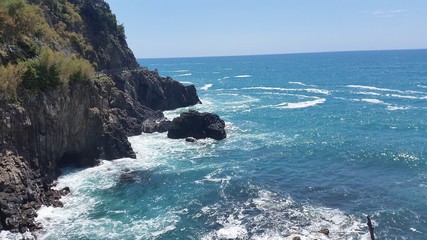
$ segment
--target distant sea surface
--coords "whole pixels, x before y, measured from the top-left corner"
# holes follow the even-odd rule
[[[65,208],[41,208],[38,219],[44,226],[39,237],[43,239],[291,239],[296,236],[306,239],[369,239],[366,216],[371,215],[378,239],[427,239],[427,50],[408,50],[302,54],[232,57],[165,59],[142,59],[140,64],[152,70],[157,69],[162,76],[170,76],[186,84],[195,84],[203,104],[188,108],[165,112],[166,117],[172,118],[189,109],[218,113],[226,122],[228,137],[225,141],[201,140],[195,143],[168,139],[165,133],[146,134],[129,138],[138,158],[102,162],[100,166],[87,169],[65,169],[57,187],[70,186],[71,194],[63,198]],[[324,226],[330,230],[329,238],[318,231]]]

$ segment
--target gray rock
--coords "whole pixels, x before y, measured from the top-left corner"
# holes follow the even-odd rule
[[[218,115],[210,113],[201,113],[197,111],[192,110],[183,113],[178,117],[172,120],[172,126],[168,132],[168,137],[174,139],[184,138],[191,137],[198,139],[208,138],[212,138],[216,140],[221,140],[226,138],[225,123]]]
[[[319,232],[325,234],[325,235],[329,235],[330,232],[328,228],[324,227],[322,227]]]

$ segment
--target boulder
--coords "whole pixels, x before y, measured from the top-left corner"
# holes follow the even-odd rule
[[[226,138],[225,126],[225,122],[217,115],[212,113],[201,113],[197,111],[192,110],[183,113],[178,117],[173,119],[172,124],[168,132],[168,137],[173,139],[177,139],[191,137],[196,138],[194,139],[212,138],[216,140],[221,140]]]

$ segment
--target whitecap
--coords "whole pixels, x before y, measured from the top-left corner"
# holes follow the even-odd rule
[[[213,84],[205,84],[204,86],[199,89],[203,90],[207,90],[213,86]]]
[[[301,82],[289,82],[287,83],[292,84],[305,86],[307,85]]]
[[[388,104],[378,99],[361,99],[362,102],[365,102],[375,104],[379,104],[386,105]]]
[[[381,94],[374,92],[355,92],[355,94],[364,95],[381,96]]]
[[[409,110],[413,108],[411,107],[405,106],[389,105],[387,106],[387,110],[391,111],[402,110]]]
[[[186,85],[194,85],[194,83],[193,82],[183,81],[179,81],[181,84]]]
[[[192,76],[192,73],[184,73],[186,74],[181,74],[177,75],[178,77],[187,76]]]
[[[322,104],[327,101],[326,100],[325,98],[319,98],[312,101],[296,102],[297,103],[290,102],[286,102],[276,105],[271,105],[267,107],[270,107],[280,109],[295,109],[311,107],[315,106],[319,104]]]
[[[287,83],[297,85],[305,86],[314,87],[318,87],[315,85],[308,85],[302,82],[298,82],[292,81]]]
[[[253,76],[251,75],[238,75],[234,76],[234,78],[249,78]]]
[[[403,94],[425,94],[424,92],[408,90],[401,90],[385,88],[381,88],[372,86],[356,85],[347,85],[345,86],[351,88],[366,89],[376,91],[391,92],[395,92]]]
[[[300,90],[309,92],[322,94],[326,95],[330,95],[330,92],[328,90],[320,89],[313,88],[310,88],[306,89],[302,89]]]
[[[369,103],[373,104],[384,105],[388,108],[386,109],[390,111],[403,110],[407,110],[412,109],[412,107],[406,106],[400,106],[387,103],[378,99],[360,99],[360,101]],[[356,98],[355,100],[357,100]]]
[[[243,88],[243,90],[261,90],[280,91],[303,91],[307,92],[316,93],[327,95],[330,95],[330,91],[324,89],[310,88],[304,88],[300,89],[296,88],[290,88],[272,87],[266,87],[263,86],[259,87],[251,87]]]
[[[406,99],[421,100],[426,100],[427,98],[427,96],[420,97],[408,95],[392,94],[386,94],[387,97],[391,97],[398,98]]]
[[[175,73],[180,73],[189,72],[189,70],[174,70],[176,71],[171,71]]]

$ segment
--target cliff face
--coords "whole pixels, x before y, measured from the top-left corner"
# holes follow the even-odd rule
[[[184,86],[170,78],[162,78],[156,73],[143,68],[139,68],[134,56],[127,46],[123,32],[116,22],[107,4],[101,0],[71,0],[67,1],[31,0],[32,6],[38,6],[44,13],[46,22],[53,28],[62,26],[63,31],[58,33],[67,44],[59,46],[49,46],[55,50],[75,53],[93,63],[99,71],[94,82],[74,82],[44,89],[29,90],[20,85],[16,89],[17,99],[0,98],[0,230],[22,231],[32,231],[40,227],[34,221],[36,210],[42,205],[62,206],[58,198],[67,191],[56,191],[51,189],[51,183],[58,176],[60,167],[65,165],[88,166],[94,165],[99,158],[108,160],[124,157],[136,157],[126,136],[139,134],[145,129],[142,123],[146,120],[154,120],[163,118],[162,111],[196,104],[200,102],[194,86]],[[0,37],[0,49],[9,49],[0,54],[3,64],[26,60],[25,56],[33,57],[37,53],[25,47],[25,43]],[[76,22],[70,21],[59,14],[67,11],[78,15]],[[63,39],[70,34],[81,40],[80,42],[68,42]],[[50,45],[30,36],[29,39],[40,45]],[[81,43],[88,47],[82,49]]]
[[[127,136],[141,133],[144,129],[142,123],[148,119],[158,119],[163,118],[163,113],[151,109],[163,110],[192,105],[199,102],[194,86],[184,86],[169,78],[162,78],[155,73],[144,69],[139,69],[115,74],[110,77],[104,76],[98,81],[91,85],[80,83],[65,85],[45,91],[32,91],[24,89],[19,89],[20,105],[8,102],[0,101],[0,151],[1,164],[6,164],[0,168],[0,204],[3,208],[0,212],[0,229],[17,230],[23,231],[27,229],[34,230],[37,226],[34,222],[34,211],[42,204],[49,205],[54,204],[59,199],[42,197],[48,192],[52,192],[48,186],[58,176],[59,167],[65,165],[88,166],[96,164],[97,158],[108,159],[115,159],[123,157],[136,157],[128,141]],[[30,197],[35,194],[40,197]],[[28,207],[27,211],[21,210]]]

